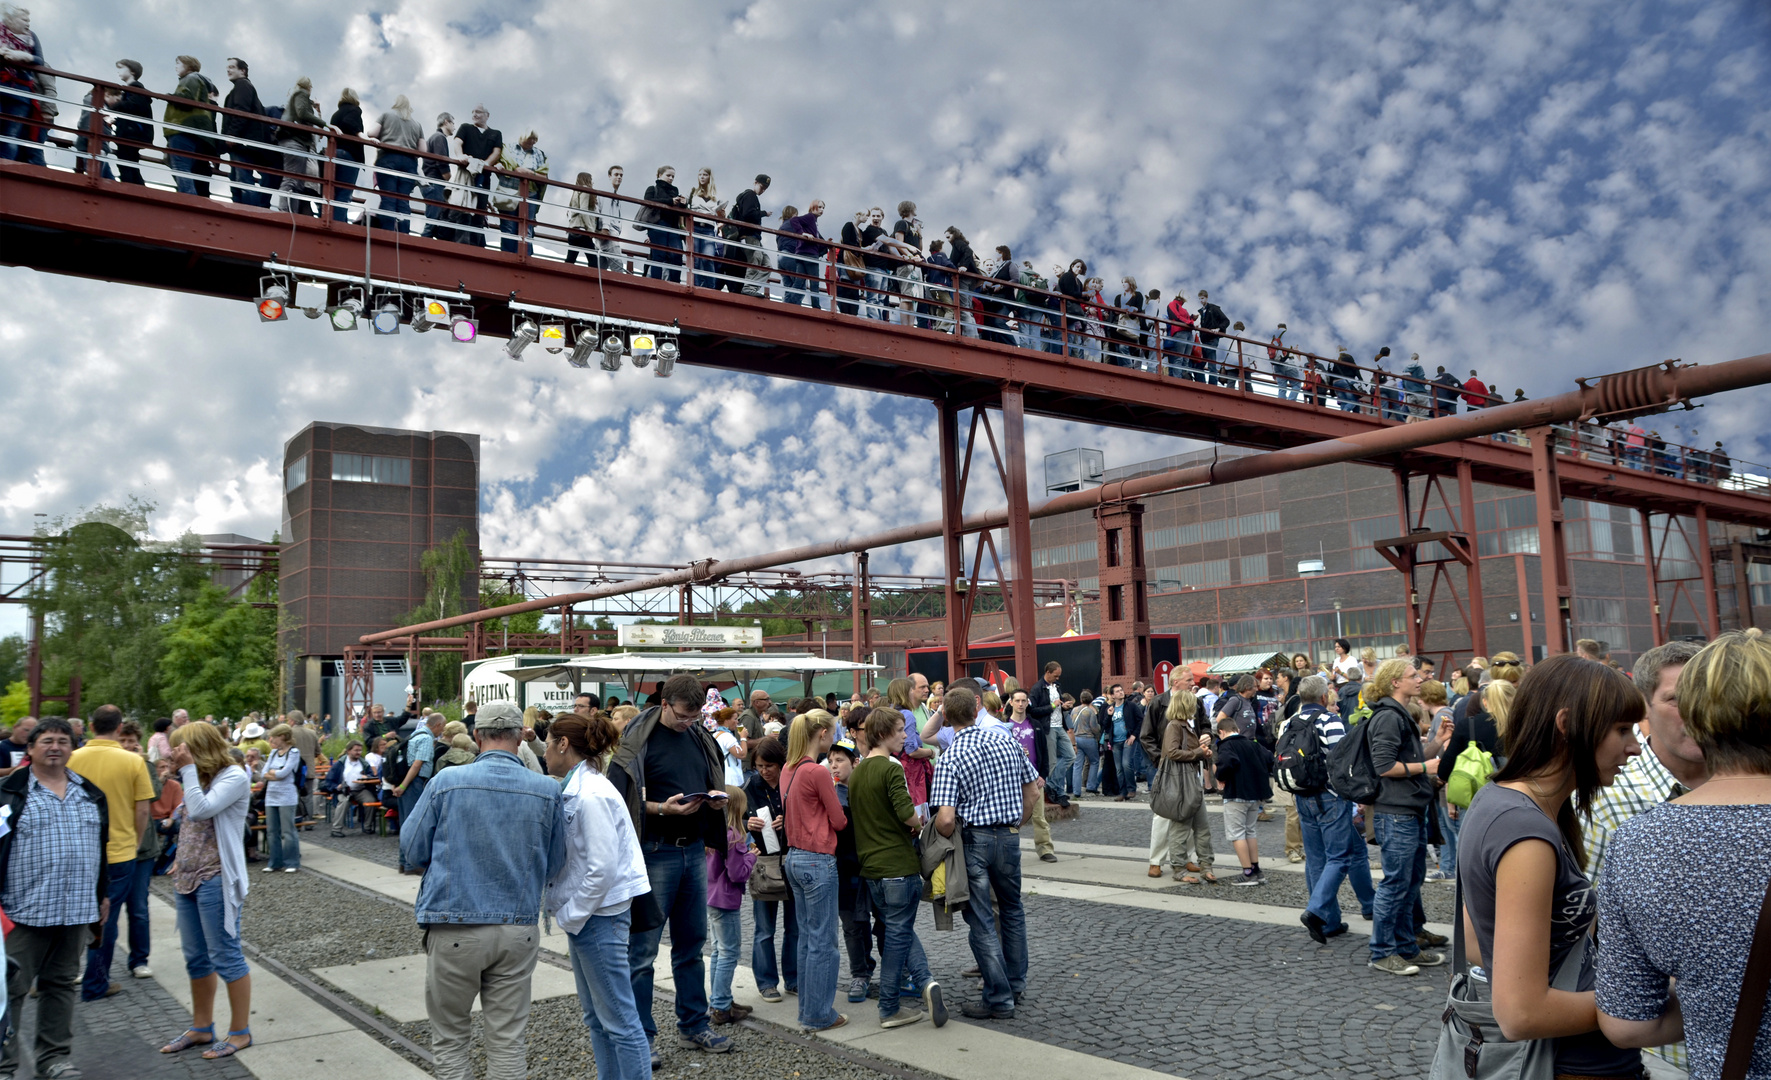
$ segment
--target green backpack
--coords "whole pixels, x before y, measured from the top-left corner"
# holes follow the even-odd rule
[[[1493,756],[1474,741],[1470,741],[1455,759],[1446,790],[1446,798],[1449,803],[1460,808],[1468,808],[1476,792],[1489,781],[1495,770]]]

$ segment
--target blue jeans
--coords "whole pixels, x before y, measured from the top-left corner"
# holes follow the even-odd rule
[[[28,140],[25,132],[32,126],[25,121],[31,114],[31,103],[26,99],[9,96],[0,96],[0,160],[16,160],[31,163],[31,154],[40,152],[25,144]]]
[[[1076,754],[1068,734],[1062,729],[1054,731],[1056,752],[1053,757],[1051,774],[1049,778],[1055,794],[1066,797],[1075,792],[1071,781]]]
[[[642,846],[652,893],[664,915],[672,938],[671,965],[675,988],[675,1009],[680,1033],[693,1036],[709,1028],[703,949],[707,940],[705,847],[698,842],[684,847],[650,841]],[[656,1038],[657,1031],[652,1008],[654,993],[654,967],[665,926],[634,934],[629,940],[628,954],[635,1005],[648,1038]]]
[[[1364,837],[1353,827],[1353,805],[1330,792],[1314,796],[1298,795],[1296,801],[1305,860],[1305,875],[1310,897],[1305,909],[1321,918],[1328,928],[1338,928],[1343,922],[1339,901],[1339,891],[1343,880],[1350,878],[1363,910],[1373,910],[1374,895]]]
[[[100,947],[88,948],[81,997],[87,1001],[102,997],[109,984],[109,975],[118,934],[119,920],[123,905],[133,893],[135,861],[110,863],[107,895],[110,901],[109,913],[103,927]]]
[[[969,944],[982,974],[984,1003],[994,1011],[1014,1010],[1014,994],[1024,989],[1028,965],[1026,924],[1021,892],[1021,858],[1019,833],[1006,826],[965,826],[963,834],[970,897],[963,916],[969,927]]]
[[[784,981],[785,990],[797,992],[798,982],[798,925],[794,901],[790,892],[786,901],[753,900],[753,932],[752,969],[759,989],[775,988]],[[782,942],[779,972],[777,966],[774,942],[778,915],[783,916]]]
[[[1074,774],[1072,790],[1076,792],[1086,791],[1098,794],[1100,786],[1100,753],[1099,742],[1096,738],[1088,736],[1077,736],[1076,741],[1077,755],[1073,764]]]
[[[378,157],[375,183],[381,194],[379,204],[380,213],[373,218],[373,227],[410,233],[410,194],[418,184],[416,158],[410,154],[382,152]]]
[[[920,989],[931,979],[926,954],[914,927],[922,892],[922,878],[918,875],[867,881],[869,897],[884,926],[885,934],[879,974],[879,1014],[883,1021],[898,1012],[901,990],[907,970],[912,982]]]
[[[1131,795],[1136,793],[1138,776],[1147,769],[1145,756],[1141,744],[1134,739],[1128,744],[1122,742],[1115,745],[1113,749],[1121,795]]]
[[[518,232],[519,226],[518,216],[521,211],[521,203],[517,207],[507,212],[499,220],[500,231],[507,236],[501,240],[501,250],[515,253],[518,249],[518,241],[514,238]],[[532,240],[540,204],[540,199],[528,199],[525,237]],[[525,254],[533,254],[533,243],[524,244]]]
[[[838,1015],[833,1006],[839,971],[839,946],[837,932],[838,904],[838,879],[835,856],[791,848],[785,856],[784,871],[794,897],[798,916],[799,1024],[809,1028],[824,1028],[836,1022]]]
[[[128,939],[129,948],[127,966],[131,972],[148,963],[150,951],[150,917],[148,907],[149,891],[155,858],[150,857],[136,860],[133,864],[133,880],[128,902],[129,906]]]
[[[275,189],[281,181],[262,173],[251,149],[236,147],[230,154],[233,163],[230,172],[232,183],[231,195],[233,203],[268,208],[271,204],[270,189]]]
[[[402,828],[405,822],[411,819],[415,812],[416,807],[428,782],[428,777],[420,776],[414,779],[403,794],[398,799],[398,820]],[[402,861],[400,869],[405,870],[405,866]]]
[[[785,303],[790,306],[802,306],[802,296],[809,296],[813,310],[823,310],[820,284],[823,265],[821,261],[809,260],[783,254],[780,258],[780,268],[782,272]]]
[[[195,981],[217,973],[224,983],[232,983],[250,973],[242,954],[237,929],[227,924],[221,877],[219,874],[201,883],[191,894],[175,894],[177,921],[188,979]]]
[[[709,989],[709,1007],[715,1010],[728,1010],[732,1004],[732,984],[741,949],[741,919],[738,909],[726,910],[709,905],[707,912],[713,945],[713,966]]]
[[[1404,815],[1374,812],[1374,832],[1382,854],[1383,881],[1378,884],[1373,907],[1374,917],[1370,948],[1371,960],[1376,961],[1393,954],[1411,958],[1420,952],[1415,937],[1425,926],[1425,914],[1421,899],[1426,857],[1426,825],[1424,814]]]
[[[1455,877],[1457,872],[1458,836],[1462,820],[1451,818],[1445,804],[1441,803],[1438,808],[1442,834],[1444,841],[1439,848],[1440,870],[1448,878]]]
[[[650,260],[646,276],[659,280],[667,279],[674,283],[681,283],[684,245],[685,237],[678,233],[656,228],[647,230],[651,247]]]
[[[1298,379],[1296,369],[1286,365],[1274,364],[1273,368],[1280,398],[1287,400],[1298,400],[1300,396],[1301,381]]]
[[[209,176],[209,165],[193,156],[201,152],[197,139],[193,136],[182,133],[174,133],[168,136],[167,144],[169,164],[174,173],[174,179],[177,190],[181,193],[198,195],[205,198],[209,195],[208,182],[195,179],[197,175]]]
[[[636,1007],[628,965],[631,912],[626,910],[614,916],[591,916],[577,933],[568,936],[577,992],[593,1049],[597,1075],[605,1080],[650,1080],[650,1046]]]
[[[448,189],[443,183],[425,182],[421,190],[425,208],[426,223],[422,235],[426,237],[432,237],[438,234],[437,221],[447,221],[446,213],[448,209],[446,203]],[[454,231],[445,229],[447,236],[452,237]]]
[[[266,839],[268,851],[269,867],[274,870],[300,866],[300,849],[295,827],[295,821],[299,807],[295,806],[266,806]]]
[[[332,217],[335,222],[348,222],[349,205],[353,199],[354,192],[352,187],[356,182],[360,169],[357,163],[347,163],[348,159],[337,158],[334,171],[335,184],[334,195],[335,202],[342,204],[332,207]]]
[[[694,239],[693,285],[698,288],[717,289],[721,283],[714,275],[721,272],[721,264],[714,260],[720,246],[714,237],[714,226],[698,222],[693,225]]]

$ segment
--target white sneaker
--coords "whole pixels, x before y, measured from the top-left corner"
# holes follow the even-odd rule
[[[284,868],[283,872],[290,874],[297,873],[300,869],[297,867],[288,867]]]
[[[266,866],[261,869],[261,873],[267,874],[276,872],[275,868],[268,866]]]
[[[131,974],[138,979],[148,979],[153,977],[153,973],[148,965],[144,964],[132,969]]]

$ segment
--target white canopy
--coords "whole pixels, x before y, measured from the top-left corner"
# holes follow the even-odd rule
[[[812,654],[752,652],[689,652],[593,654],[571,658],[559,664],[516,669],[506,673],[520,682],[540,680],[570,681],[574,680],[605,681],[636,676],[642,681],[661,679],[680,673],[693,675],[705,682],[747,683],[760,678],[801,678],[822,672],[881,671],[881,666],[827,658]]]

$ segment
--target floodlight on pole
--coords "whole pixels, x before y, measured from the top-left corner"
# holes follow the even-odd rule
[[[358,327],[359,321],[366,307],[362,288],[346,288],[340,291],[339,301],[328,313],[334,331],[355,331]]]
[[[601,348],[603,355],[601,366],[604,370],[612,372],[618,371],[621,367],[624,351],[624,345],[620,335],[611,332],[603,340]]]
[[[592,327],[581,324],[575,327],[573,337],[573,347],[567,358],[569,364],[576,368],[588,368],[591,357],[599,351],[600,344],[597,331]]]
[[[505,347],[504,352],[510,359],[520,361],[523,350],[538,339],[540,332],[534,320],[524,319],[518,322],[511,338]]]
[[[262,322],[279,321],[286,321],[289,296],[288,278],[279,275],[262,276],[257,301],[257,311]]]
[[[384,292],[376,295],[373,304],[374,313],[371,318],[372,332],[376,335],[396,335],[399,331],[401,320],[401,302],[398,294]]]
[[[425,298],[412,320],[413,332],[423,333],[435,327],[449,326],[451,322],[451,314],[449,304],[444,300],[433,298]]]
[[[659,377],[668,377],[672,374],[674,366],[680,355],[680,350],[678,344],[674,339],[666,338],[658,343],[656,353],[656,364],[654,368],[654,374]]]
[[[540,325],[538,343],[551,354],[557,354],[563,351],[567,343],[566,326],[562,323],[549,323]]]
[[[477,340],[478,326],[472,309],[461,305],[457,305],[450,321],[451,338],[457,343],[470,344]]]
[[[656,350],[656,340],[650,333],[636,333],[631,336],[629,343],[629,350],[633,364],[637,368],[642,368],[648,367]]]

